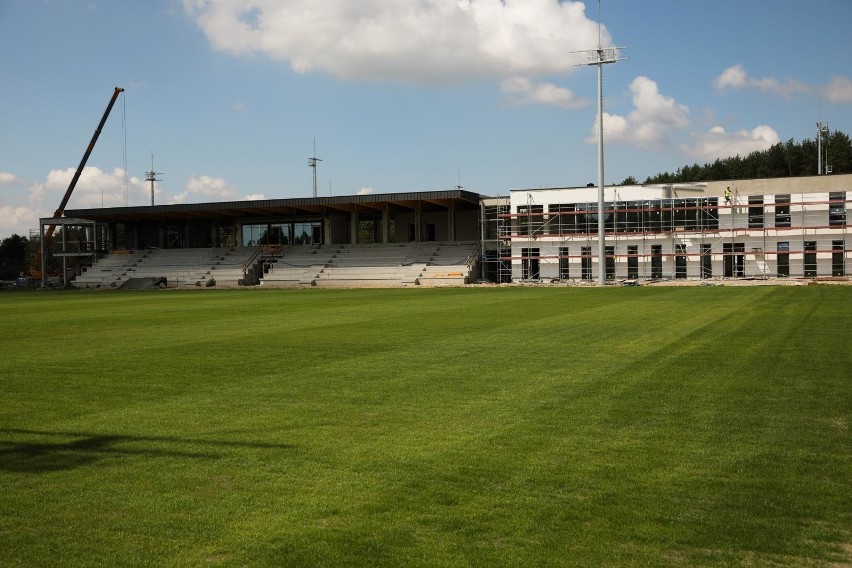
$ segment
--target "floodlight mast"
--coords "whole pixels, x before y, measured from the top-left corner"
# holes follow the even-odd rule
[[[600,43],[600,21],[599,23],[599,45],[597,49],[586,51],[588,58],[586,65],[597,66],[598,70],[598,209],[598,286],[605,286],[606,282],[605,249],[604,195],[604,155],[603,112],[603,80],[602,69],[604,64],[625,60],[618,55],[618,50],[623,48],[615,47],[601,48]]]
[[[828,125],[824,122],[817,122],[816,126],[818,130],[817,136],[818,156],[818,175],[823,175],[823,164],[828,162],[823,154],[822,145],[823,138],[828,134]]]
[[[155,191],[154,182],[163,180],[157,179],[156,176],[162,174],[162,172],[154,172],[154,162],[153,153],[151,153],[151,170],[145,173],[146,176],[145,181],[150,182],[151,202],[151,206],[155,206]]]
[[[618,50],[627,48],[617,47],[611,47],[603,48],[601,44],[601,4],[598,0],[598,49],[573,52],[577,53],[586,53],[588,58],[586,65],[597,66],[598,70],[598,205],[598,286],[606,286],[605,247],[604,196],[604,160],[603,107],[603,80],[602,69],[604,64],[613,63],[626,59],[618,56]]]
[[[316,157],[316,141],[314,138],[313,145],[313,157],[308,159],[308,165],[312,168],[313,172],[313,197],[315,198],[318,196],[317,191],[317,163],[322,160]]]

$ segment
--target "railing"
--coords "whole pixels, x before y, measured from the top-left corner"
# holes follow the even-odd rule
[[[471,270],[475,262],[481,257],[482,253],[483,243],[477,242],[471,252],[466,259],[465,263],[469,270]]]
[[[264,245],[257,247],[257,250],[244,262],[241,269],[245,272],[254,264],[257,258],[263,254],[266,248],[271,245]]]

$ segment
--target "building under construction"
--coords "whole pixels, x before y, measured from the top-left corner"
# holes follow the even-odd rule
[[[607,280],[711,279],[720,278],[785,278],[846,277],[849,223],[846,212],[852,190],[852,175],[829,175],[812,177],[741,180],[687,184],[605,187],[604,221],[605,273]],[[599,272],[597,187],[522,189],[510,191],[508,197],[483,200],[483,251],[489,277],[498,282],[593,280]]]

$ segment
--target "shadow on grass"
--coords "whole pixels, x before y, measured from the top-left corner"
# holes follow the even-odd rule
[[[0,470],[14,472],[29,472],[34,473],[69,470],[89,465],[108,457],[127,456],[167,457],[206,460],[223,458],[225,450],[246,449],[293,450],[296,446],[291,444],[274,444],[259,442],[223,441],[161,436],[106,435],[81,432],[55,432],[19,429],[0,429]],[[13,441],[8,438],[24,439]]]

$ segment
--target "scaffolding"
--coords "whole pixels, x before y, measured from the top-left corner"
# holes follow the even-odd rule
[[[735,188],[728,203],[718,196],[680,197],[675,194],[667,198],[624,201],[618,198],[605,204],[606,260],[606,279],[651,280],[691,278],[765,278],[781,276],[804,277],[844,275],[848,253],[847,193],[741,196]],[[573,280],[592,280],[595,271],[598,218],[595,203],[537,203],[528,192],[524,204],[517,204],[514,212],[504,206],[492,210],[489,218],[495,229],[497,255],[501,262],[497,271],[500,282],[510,275],[512,281]],[[789,262],[778,264],[778,255],[784,255],[783,261],[795,260],[796,270]],[[826,260],[831,257],[830,271]]]
[[[509,197],[498,196],[494,198],[486,198],[481,201],[481,213],[480,218],[482,247],[480,247],[481,255],[481,280],[500,283],[512,282],[511,259],[511,244],[508,238],[511,232],[510,223],[506,222],[505,214],[510,210]]]

